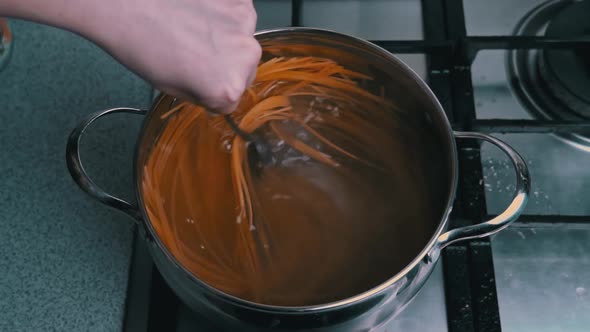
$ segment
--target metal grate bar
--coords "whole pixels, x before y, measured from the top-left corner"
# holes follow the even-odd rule
[[[581,48],[585,47],[590,48],[590,38],[586,37],[567,39],[558,39],[549,37],[527,36],[474,36],[464,39],[463,44],[467,49],[468,56],[471,63],[480,50],[496,50],[519,49],[562,49]]]
[[[175,295],[163,278],[155,266],[152,270],[152,280],[150,292],[151,296],[150,303],[150,307],[148,316],[149,324],[147,332],[171,331],[175,331],[177,327],[177,320],[180,303],[180,299]]]
[[[470,254],[469,259],[470,276],[472,296],[472,305],[474,309],[475,318],[474,322],[476,331],[485,332],[500,331],[501,329],[496,287],[495,280],[495,272],[493,267],[492,248],[488,239],[481,241],[471,241],[468,246]]]
[[[466,325],[465,321],[459,321],[465,314],[471,310],[473,319],[472,326],[474,331],[499,332],[501,328],[491,247],[489,239],[484,239],[479,241],[457,246],[449,251],[445,258],[449,259],[450,253],[455,251],[462,253],[463,257],[468,263],[467,267],[468,273],[461,275],[461,287],[469,288],[470,292],[462,291],[457,294],[456,285],[447,284],[445,288],[447,299],[447,313],[449,320],[449,328],[450,332],[463,331]],[[477,223],[482,222],[484,217],[487,213],[484,188],[481,184],[483,179],[480,149],[480,143],[473,140],[460,140],[459,145],[459,164],[462,174],[460,178],[456,204],[455,216]],[[454,122],[461,130],[470,130],[473,122],[476,118],[475,106],[471,76],[471,61],[468,48],[458,46],[453,57],[453,69],[451,73],[452,95],[455,114]],[[459,46],[463,45],[462,41],[466,40],[465,18],[462,0],[446,0],[445,4],[446,22],[449,40],[457,41]],[[451,269],[446,268],[445,279],[456,280],[458,278]]]
[[[474,332],[474,315],[471,303],[471,289],[469,285],[468,250],[463,244],[449,247],[443,251],[442,255],[445,297],[448,328],[450,332]],[[451,123],[457,121],[454,98],[454,91],[451,87],[452,52],[437,52],[427,54],[428,77],[429,85],[442,104]],[[442,44],[449,42],[448,37],[445,13],[445,3],[441,1],[422,0],[422,6],[423,10],[425,39],[427,43],[437,43]],[[454,218],[450,222],[452,228],[465,223]],[[455,202],[460,201],[459,196]],[[458,194],[461,195],[461,189]]]
[[[428,53],[449,52],[450,55],[453,48],[453,44],[448,41],[435,41],[413,40],[398,40],[394,41],[386,40],[371,40],[371,42],[393,53]]]
[[[471,332],[475,331],[474,327],[473,310],[471,306],[471,288],[469,287],[468,252],[466,246],[450,246],[443,251],[443,270],[445,287],[447,319],[449,332]]]
[[[563,215],[521,215],[515,223],[516,224],[527,224],[531,223],[540,224],[556,224],[560,225],[565,224],[581,224],[590,225],[590,216],[584,215],[569,215],[571,216]]]
[[[296,27],[298,27],[302,25],[301,19],[302,9],[302,1],[304,0],[291,0],[291,5],[292,3],[291,10],[291,26]]]
[[[590,47],[590,38],[588,37],[570,38],[560,38],[558,39],[550,37],[530,36],[470,36],[465,39],[470,48],[479,50],[488,49],[504,50],[507,49],[568,49],[582,47]]]
[[[572,122],[555,121],[533,120],[486,119],[484,120],[476,120],[472,122],[470,126],[472,130],[489,133],[499,133],[503,134],[508,133],[575,133],[590,132],[590,121]]]
[[[148,252],[144,242],[135,225],[134,229],[133,244],[131,260],[125,304],[125,310],[123,322],[123,331],[128,332],[143,332],[148,331],[151,292],[152,286],[152,273],[154,266],[152,259]]]
[[[423,50],[430,49],[432,52],[427,52],[428,82],[430,87],[441,103],[448,118],[452,121],[453,117],[451,98],[450,81],[450,61],[451,49],[446,52],[442,52],[444,49],[435,45],[451,45],[446,36],[444,20],[444,10],[442,1],[438,1],[422,0],[422,10],[425,40],[416,43],[425,43],[420,46]],[[401,51],[390,45],[382,45],[391,52],[396,53]]]

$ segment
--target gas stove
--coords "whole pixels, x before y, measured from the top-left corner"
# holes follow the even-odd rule
[[[511,145],[527,160],[532,180],[531,198],[524,215],[509,228],[492,238],[457,244],[445,249],[441,262],[427,283],[411,304],[382,331],[394,331],[587,331],[590,322],[590,181],[590,1],[559,0],[555,1],[522,0],[518,1],[452,0],[267,0],[255,2],[259,16],[259,29],[287,26],[308,26],[325,28],[354,35],[372,41],[398,56],[424,78],[439,99],[455,129],[479,131],[497,135]],[[126,303],[124,331],[221,331],[181,303],[168,287],[154,266],[142,241],[136,236]],[[502,211],[510,199],[515,180],[508,160],[493,147],[470,141],[459,141],[460,183],[450,227],[478,223]]]

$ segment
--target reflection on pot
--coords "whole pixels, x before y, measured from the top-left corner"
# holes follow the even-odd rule
[[[8,62],[9,59],[12,52],[12,33],[7,19],[0,17],[0,71],[4,68]]]

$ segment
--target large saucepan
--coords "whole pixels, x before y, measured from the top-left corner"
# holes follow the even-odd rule
[[[382,284],[353,297],[322,305],[303,307],[277,307],[249,302],[224,293],[204,283],[186,269],[171,255],[155,232],[144,208],[141,183],[143,166],[165,122],[159,118],[176,101],[172,96],[160,95],[149,111],[127,108],[115,108],[90,115],[72,132],[67,145],[67,164],[73,178],[84,191],[103,203],[126,213],[136,222],[162,275],[179,297],[190,307],[234,331],[264,330],[283,331],[303,330],[310,331],[369,331],[384,324],[402,310],[416,294],[432,271],[442,249],[454,242],[488,236],[505,228],[518,217],[526,204],[530,187],[528,170],[524,161],[511,147],[494,137],[474,132],[453,132],[439,102],[424,82],[407,66],[390,53],[366,41],[342,34],[324,30],[304,28],[287,28],[260,32],[256,35],[263,47],[284,50],[285,55],[313,55],[331,58],[351,69],[369,74],[379,83],[379,87],[367,86],[368,91],[385,86],[385,94],[406,112],[404,119],[420,130],[420,140],[406,142],[426,162],[415,165],[430,189],[423,201],[423,208],[435,209],[437,217],[433,219],[429,233],[425,234],[413,259],[408,265]],[[508,208],[498,216],[480,224],[448,230],[448,220],[456,191],[458,175],[456,138],[482,140],[494,144],[508,155],[516,170],[516,193]],[[142,131],[137,141],[134,160],[134,177],[136,202],[128,202],[108,194],[93,182],[84,171],[79,154],[79,145],[82,134],[92,122],[106,115],[123,112],[144,115]]]

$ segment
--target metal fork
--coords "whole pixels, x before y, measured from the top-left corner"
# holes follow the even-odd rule
[[[269,165],[272,161],[272,151],[269,143],[263,138],[261,136],[254,133],[247,133],[240,129],[230,114],[224,116],[226,121],[236,134],[242,138],[247,144],[250,165],[259,167]]]

